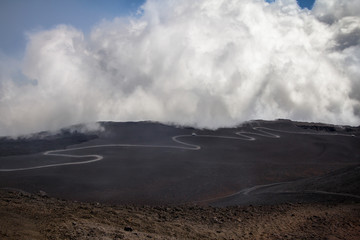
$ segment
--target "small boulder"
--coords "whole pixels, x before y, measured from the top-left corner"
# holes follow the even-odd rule
[[[124,231],[131,232],[134,230],[132,228],[127,226],[128,227],[124,227]]]
[[[40,190],[39,193],[40,196],[43,197],[48,197],[48,194],[44,191]]]

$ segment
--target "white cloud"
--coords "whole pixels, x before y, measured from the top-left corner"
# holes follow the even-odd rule
[[[344,17],[351,16],[359,17],[360,15],[360,1],[356,0],[316,0],[316,1],[313,8],[314,15],[316,15],[319,19],[328,23],[333,23],[340,19]]]
[[[142,15],[137,18],[120,18],[100,23],[94,27],[89,37],[85,37],[82,32],[69,26],[59,26],[50,30],[30,34],[22,71],[30,83],[17,85],[15,78],[0,76],[0,135],[24,133],[47,129],[53,129],[76,123],[103,120],[125,121],[130,120],[150,120],[214,128],[234,125],[250,119],[264,119],[287,118],[296,120],[317,121],[345,124],[360,124],[360,73],[359,14],[355,14],[358,3],[354,1],[317,1],[314,12],[299,9],[295,1],[276,0],[272,5],[260,0],[246,1],[228,0],[170,1],[148,0],[143,7]],[[335,9],[330,3],[337,4]],[[7,66],[3,61],[0,66]]]

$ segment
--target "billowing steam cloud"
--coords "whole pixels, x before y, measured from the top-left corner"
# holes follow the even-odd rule
[[[140,15],[133,18],[118,18],[111,21],[105,21],[95,26],[89,36],[70,26],[63,25],[49,30],[29,34],[29,40],[24,60],[21,64],[21,71],[16,70],[17,62],[10,63],[4,57],[0,57],[0,135],[15,134],[57,128],[75,123],[108,120],[124,121],[131,120],[150,120],[214,128],[238,124],[244,120],[286,118],[297,120],[317,121],[344,124],[360,124],[360,0],[318,0],[315,4],[313,11],[303,10],[298,7],[295,0],[278,0],[270,4],[260,0],[184,0],[180,1],[148,0],[140,10]]]

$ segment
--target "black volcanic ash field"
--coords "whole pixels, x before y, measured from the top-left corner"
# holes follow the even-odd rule
[[[12,155],[0,157],[0,170],[8,169],[31,168],[23,171],[0,172],[0,187],[16,188],[31,192],[45,191],[51,196],[84,201],[96,201],[100,202],[149,204],[162,203],[187,203],[225,197],[246,188],[257,185],[296,180],[307,177],[318,176],[327,172],[360,163],[360,139],[351,134],[358,134],[358,128],[339,129],[339,127],[313,126],[309,124],[301,124],[289,121],[282,120],[273,122],[253,121],[236,128],[221,129],[214,131],[175,127],[151,122],[125,123],[115,123],[111,122],[101,123],[105,130],[97,133],[98,138],[75,135],[67,148],[97,146],[97,147],[66,151],[58,153],[72,155],[93,155],[102,156],[101,160],[86,164],[47,167],[36,170],[31,167],[74,162],[89,161],[95,157],[75,158],[71,157],[44,155],[49,146],[40,152],[26,155]],[[126,144],[126,146],[102,146],[110,144]],[[173,141],[173,136],[179,136],[175,139],[186,144]],[[237,136],[235,132],[248,132]],[[60,145],[51,150],[60,149],[64,146]],[[249,141],[250,137],[257,140]],[[198,151],[197,146],[201,147]]]

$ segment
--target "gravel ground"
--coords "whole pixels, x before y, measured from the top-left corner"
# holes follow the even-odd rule
[[[330,240],[343,239],[360,239],[360,204],[351,201],[334,203],[290,204],[259,206],[243,206],[218,208],[214,207],[193,205],[175,206],[158,206],[107,205],[96,203],[87,203],[68,201],[43,196],[10,190],[0,190],[0,239],[139,239],[326,239]]]

